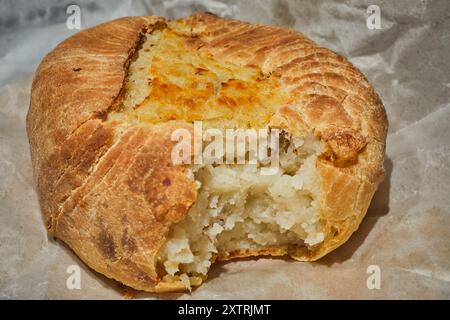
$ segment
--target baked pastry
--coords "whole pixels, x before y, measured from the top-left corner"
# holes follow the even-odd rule
[[[45,57],[35,74],[27,123],[32,162],[41,207],[49,233],[62,240],[91,268],[136,289],[152,292],[182,291],[201,284],[213,261],[261,255],[288,256],[300,261],[314,261],[343,244],[358,227],[384,174],[383,163],[388,122],[381,100],[363,75],[347,60],[327,49],[320,47],[300,33],[286,28],[259,25],[223,19],[208,13],[200,13],[184,19],[169,21],[160,17],[127,17],[84,30],[61,43]],[[174,164],[171,155],[175,143],[171,134],[180,127],[192,133],[194,121],[202,121],[204,128],[266,128],[281,130],[279,173],[262,177],[257,171],[264,163],[253,165],[211,164]]]

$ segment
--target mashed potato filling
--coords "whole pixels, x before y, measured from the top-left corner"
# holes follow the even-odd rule
[[[206,275],[215,257],[224,257],[238,251],[266,249],[275,246],[312,246],[323,241],[322,227],[316,216],[317,178],[315,169],[316,157],[321,151],[322,145],[314,136],[306,139],[291,139],[284,142],[280,152],[280,167],[276,175],[260,176],[259,165],[215,165],[193,166],[188,172],[196,182],[198,189],[198,198],[185,219],[173,227],[168,237],[168,241],[162,249],[160,255],[160,261],[168,275]]]

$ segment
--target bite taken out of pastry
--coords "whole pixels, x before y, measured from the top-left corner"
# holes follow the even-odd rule
[[[223,19],[207,13],[199,13],[187,18],[171,21],[158,17],[129,17],[116,20],[82,31],[61,43],[45,57],[35,74],[27,123],[34,174],[40,203],[49,233],[63,241],[91,268],[130,287],[151,292],[185,291],[203,283],[213,261],[255,256],[288,256],[300,261],[317,260],[347,241],[359,225],[384,174],[383,163],[388,122],[382,102],[363,74],[341,56],[316,44],[302,34],[290,29]],[[231,143],[226,130],[251,130],[276,134],[276,148],[270,143],[266,157],[277,155],[276,170],[262,174],[270,165],[262,157],[251,163],[228,162],[224,154],[215,155],[215,162],[201,161],[174,163],[174,152],[179,142],[173,135],[178,130],[195,135],[198,122],[204,131],[223,135],[223,143]],[[208,145],[201,133],[203,148]],[[249,161],[250,151],[243,155]],[[189,147],[196,143],[192,137]]]

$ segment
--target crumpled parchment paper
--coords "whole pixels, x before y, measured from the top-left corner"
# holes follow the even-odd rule
[[[345,245],[316,263],[300,263],[285,259],[250,259],[216,264],[210,272],[209,280],[190,294],[171,294],[157,295],[138,293],[135,298],[229,299],[260,299],[361,298],[450,298],[450,31],[450,3],[446,1],[380,1],[299,1],[292,0],[228,1],[208,0],[186,1],[179,0],[153,1],[80,1],[82,29],[117,17],[129,15],[163,15],[169,18],[181,17],[196,11],[209,11],[223,16],[267,24],[285,25],[299,30],[319,43],[345,55],[366,74],[384,101],[390,123],[386,162],[387,176],[376,195],[365,219],[359,229]],[[33,73],[42,57],[59,42],[77,31],[66,28],[66,8],[72,1],[10,1],[0,2],[0,299],[41,298],[65,298],[123,299],[123,287],[89,269],[63,244],[47,237],[33,185],[25,122]],[[381,12],[381,30],[370,30],[366,25],[368,5],[377,5]],[[69,290],[66,283],[72,265],[79,265],[81,272],[80,289]],[[373,267],[381,272],[380,289],[369,289],[367,282]]]

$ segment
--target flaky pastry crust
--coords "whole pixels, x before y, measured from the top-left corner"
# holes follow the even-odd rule
[[[184,289],[176,285],[162,281],[155,259],[172,225],[182,220],[196,200],[196,186],[186,175],[185,167],[171,165],[170,154],[173,144],[169,134],[175,127],[191,128],[189,123],[175,120],[149,126],[125,125],[107,120],[108,114],[118,108],[123,97],[129,63],[146,33],[167,27],[168,21],[160,17],[128,17],[109,22],[81,32],[63,42],[45,57],[35,74],[27,123],[33,167],[40,204],[49,232],[69,245],[80,258],[93,269],[136,289],[157,292]],[[265,254],[272,255],[288,255],[303,261],[317,260],[346,241],[358,227],[384,174],[383,163],[388,122],[382,102],[365,77],[347,60],[327,49],[320,47],[300,33],[286,28],[260,25],[222,19],[205,12],[177,21],[178,32],[186,36],[186,44],[195,50],[207,51],[217,60],[259,68],[263,74],[276,77],[288,93],[288,98],[269,122],[294,132],[300,128],[307,128],[328,145],[328,151],[320,156],[316,164],[320,177],[321,196],[317,201],[318,214],[324,225],[325,241],[311,248],[301,247],[264,248],[255,252],[241,251],[218,255],[221,260]]]

